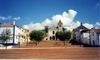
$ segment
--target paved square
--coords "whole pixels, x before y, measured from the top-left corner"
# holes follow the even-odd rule
[[[1,49],[0,52],[0,59],[90,59],[88,60],[94,59],[99,60],[100,58],[100,48],[55,48],[51,47],[53,48],[41,48],[27,49]]]

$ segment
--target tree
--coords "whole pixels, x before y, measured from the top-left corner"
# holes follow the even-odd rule
[[[46,35],[46,32],[44,31],[38,30],[34,30],[32,31],[31,31],[29,35],[31,40],[35,40],[36,42],[36,46],[38,41],[38,43],[43,40]]]
[[[71,37],[71,31],[57,31],[56,35],[58,39],[59,38],[62,42],[63,40],[64,44],[65,45],[65,41],[69,41],[69,40]]]
[[[11,38],[9,35],[2,35],[1,37],[0,35],[0,40],[6,41],[6,50],[7,48],[7,40]]]

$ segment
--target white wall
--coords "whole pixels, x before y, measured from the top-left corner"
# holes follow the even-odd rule
[[[85,33],[83,33],[83,39],[82,39],[84,44],[89,44],[89,33],[87,32]]]
[[[90,32],[92,34],[90,35],[91,41],[91,45],[93,45],[93,40],[96,46],[97,44],[98,46],[98,36],[96,32],[92,29]],[[93,37],[93,33],[94,31],[94,35]]]
[[[21,31],[16,25],[15,27],[15,39],[14,43],[18,44],[18,40],[19,42],[21,38],[20,39],[19,35],[21,32]]]
[[[54,27],[49,28],[48,30],[47,37],[44,38],[44,40],[47,40],[45,39],[50,40],[50,35],[51,37],[55,36],[55,40],[56,38],[56,32],[59,30],[57,28],[53,26]],[[53,33],[54,30],[54,34]]]
[[[76,32],[76,41],[84,43],[85,44],[89,44],[89,33],[87,32],[83,32],[82,35],[80,31],[82,31],[82,29],[80,29],[80,30]],[[79,41],[79,40],[80,40],[81,41]]]
[[[76,41],[80,42],[79,41],[80,35],[80,32],[76,32]]]
[[[50,35],[52,37],[56,35],[56,32],[59,30],[55,27],[53,27],[49,29],[48,32],[48,37],[50,40]],[[54,30],[54,35],[53,33]],[[56,40],[56,37],[55,38]]]
[[[17,44],[18,44],[18,40],[20,40],[19,36],[18,38],[18,33],[22,33],[21,32],[19,28],[15,26],[15,32],[13,34],[13,26],[1,26],[0,31],[0,37],[4,29],[10,29],[11,31],[11,36],[9,37],[12,37],[12,39],[8,40],[7,39],[7,43],[13,43],[13,37],[14,37],[14,43]],[[3,40],[0,40],[0,43],[3,43]],[[12,35],[15,34],[15,36]],[[17,37],[17,38],[16,39],[16,37]],[[6,44],[6,41],[5,42]]]
[[[0,29],[0,37],[4,29],[10,29],[11,31],[11,36],[9,37],[13,37],[13,26],[1,26]],[[9,40],[7,40],[7,43],[13,43],[13,39]],[[3,40],[0,40],[0,43],[4,43]],[[5,42],[6,44],[6,41]]]
[[[2,34],[2,31],[5,29],[11,29],[11,34],[13,34],[13,26],[1,26],[0,29],[0,34]]]

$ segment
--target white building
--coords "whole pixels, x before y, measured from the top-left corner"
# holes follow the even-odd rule
[[[57,31],[63,31],[67,29],[63,28],[63,24],[60,19],[57,25],[59,26],[55,27],[53,26],[49,28],[48,26],[45,26],[46,36],[44,39],[45,40],[56,40],[57,39],[56,34]]]
[[[88,44],[89,46],[90,42],[90,30],[86,29],[87,30],[82,30],[80,36],[81,36],[80,41],[81,43]]]
[[[83,23],[80,23],[80,26],[76,27],[78,28],[73,29],[72,33],[73,35],[73,40],[76,41],[81,42],[80,39],[81,41],[81,37],[80,32],[83,30],[89,29],[87,28],[86,27],[81,24]]]
[[[100,29],[91,29],[90,33],[90,37],[91,43],[89,44],[96,46],[98,46],[99,45],[100,47]]]
[[[12,23],[2,24],[0,24],[0,36],[3,34],[7,34],[5,33],[9,34],[11,34],[9,35],[13,38],[9,40],[7,40],[7,46],[8,45],[14,45],[14,46],[18,45],[18,41],[20,41],[20,32],[21,34],[20,26],[19,28],[16,24],[15,26],[15,22],[14,20],[12,25]],[[1,43],[5,45],[6,43],[5,44],[6,41],[0,40],[0,44]],[[6,32],[7,30],[8,32],[8,33]]]

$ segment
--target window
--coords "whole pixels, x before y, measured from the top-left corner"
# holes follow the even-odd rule
[[[94,37],[94,32],[92,33],[93,35]]]
[[[60,25],[59,25],[60,27],[62,26]]]
[[[54,30],[53,33],[54,35]]]
[[[17,40],[17,35],[16,38]]]
[[[2,32],[2,34],[6,35],[10,34],[9,35],[11,34],[11,30],[9,29],[4,29]]]

